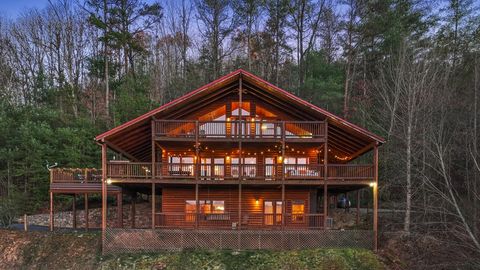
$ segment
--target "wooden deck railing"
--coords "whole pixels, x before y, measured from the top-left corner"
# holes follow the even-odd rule
[[[233,139],[282,139],[284,134],[287,140],[292,139],[320,139],[325,137],[325,122],[321,121],[265,121],[261,120],[246,121],[248,120],[240,121],[235,120],[229,121],[204,121],[182,120],[155,120],[154,129],[155,135],[160,138],[171,138],[178,139],[180,138],[194,140],[198,134],[198,140]]]
[[[107,176],[113,178],[151,178],[152,174],[152,163],[134,162],[108,162],[107,165]]]
[[[93,168],[52,168],[50,171],[50,183],[88,183],[101,182],[102,174],[101,170]]]
[[[282,219],[285,218],[283,226],[290,229],[322,229],[324,225],[324,214],[312,214],[308,213],[302,214],[296,214],[286,213],[284,217],[282,214],[247,213],[243,213],[241,222],[238,219],[238,215],[229,213],[198,213],[200,214],[179,212],[165,213],[155,213],[155,227],[160,228],[197,228],[211,228],[234,229],[242,228],[243,229],[280,229],[282,226]]]
[[[325,176],[324,164],[282,164],[268,164],[264,165],[252,164],[216,164],[170,163],[165,164],[161,163],[156,163],[154,177],[158,179],[196,179],[197,167],[199,172],[198,179],[203,180],[258,180],[273,181],[282,179],[282,166],[286,180],[323,180]],[[136,179],[152,179],[152,164],[141,162],[109,162],[107,165],[107,176],[111,178]],[[328,179],[361,180],[373,179],[374,170],[374,166],[370,164],[328,164]],[[101,178],[100,171],[98,177]]]

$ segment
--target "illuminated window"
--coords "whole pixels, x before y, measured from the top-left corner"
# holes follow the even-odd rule
[[[217,214],[221,214],[225,213],[225,205],[224,201],[213,201],[212,204],[212,209],[211,207],[212,212]]]
[[[304,223],[305,204],[303,200],[294,200],[296,201],[292,201],[292,222]]]
[[[200,200],[199,200],[199,203],[200,213],[205,214],[221,214],[225,213],[225,202],[223,201]],[[196,213],[196,207],[195,200],[187,200],[186,202],[185,213],[188,214],[192,214]]]
[[[196,201],[194,200],[187,200],[185,206],[185,221],[189,222],[193,222],[195,221],[196,205]]]

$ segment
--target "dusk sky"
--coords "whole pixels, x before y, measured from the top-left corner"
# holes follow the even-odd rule
[[[33,7],[41,8],[47,5],[48,4],[48,0],[0,0],[0,14],[5,15],[10,18],[14,18],[20,14],[23,10],[30,8],[35,8]]]

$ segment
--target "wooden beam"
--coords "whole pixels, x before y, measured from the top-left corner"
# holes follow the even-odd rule
[[[73,229],[76,229],[77,227],[77,221],[76,204],[76,194],[73,194],[72,211],[72,216],[73,220],[72,221],[72,225]]]
[[[198,229],[199,225],[200,208],[199,205],[199,186],[198,182],[196,182],[195,187],[195,199],[196,203],[195,220],[195,228]]]
[[[152,229],[155,229],[155,215],[156,209],[155,211],[156,205],[156,197],[155,184],[153,181],[152,186],[152,214],[151,212],[152,218]]]
[[[105,239],[105,232],[107,225],[107,198],[108,194],[107,189],[107,144],[103,143],[101,147],[102,147],[102,243]]]
[[[328,187],[327,183],[328,177],[328,139],[329,141],[328,134],[328,121],[326,121],[325,124],[325,128],[326,140],[324,144],[323,143],[324,149],[323,153],[324,155],[324,197],[324,225],[324,230],[327,229],[328,208]]]
[[[117,193],[117,227],[119,228],[123,228],[123,200],[122,193]]]
[[[135,228],[135,224],[136,208],[136,203],[137,193],[135,192],[134,191],[131,195],[131,227],[132,229]]]
[[[378,143],[376,143],[374,147],[374,174],[373,195],[373,222],[374,240],[373,247],[374,251],[378,251]]]
[[[357,197],[356,210],[356,225],[359,225],[360,221],[360,201],[361,203],[360,198],[361,200],[360,195],[360,190],[357,190],[356,193]]]
[[[137,158],[126,152],[113,143],[109,141],[105,140],[105,142],[110,148],[118,153],[119,153],[130,159],[130,160],[138,162],[139,160]]]
[[[85,193],[84,196],[84,204],[85,210],[84,208],[85,216],[85,230],[88,231],[89,227],[89,216],[88,199],[88,193]]]
[[[369,151],[373,148],[375,147],[375,143],[372,143],[368,145],[359,150],[350,156],[349,161],[350,161],[363,154]]]
[[[50,192],[50,231],[53,231],[54,229],[54,198],[53,192]]]
[[[202,99],[194,103],[189,104],[189,105],[184,107],[184,108],[178,110],[171,114],[169,114],[168,113],[169,119],[175,119],[184,118],[184,116],[197,110],[201,108],[203,108],[225,97],[231,94],[231,90],[235,89],[238,85],[236,84],[230,86],[222,91],[220,91],[214,95],[209,97],[208,100]],[[195,107],[199,105],[201,106],[197,107]]]

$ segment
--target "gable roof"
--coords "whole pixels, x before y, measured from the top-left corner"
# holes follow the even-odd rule
[[[166,110],[182,103],[187,102],[196,96],[208,91],[215,90],[240,77],[247,79],[259,87],[285,97],[296,103],[322,115],[329,121],[353,131],[369,138],[373,141],[380,144],[385,143],[385,139],[367,130],[323,109],[304,100],[287,91],[280,88],[242,69],[237,70],[209,83],[178,98],[140,116],[124,123],[95,137],[95,141],[104,141],[110,137],[119,133],[126,129],[142,122],[147,121],[156,115]]]

